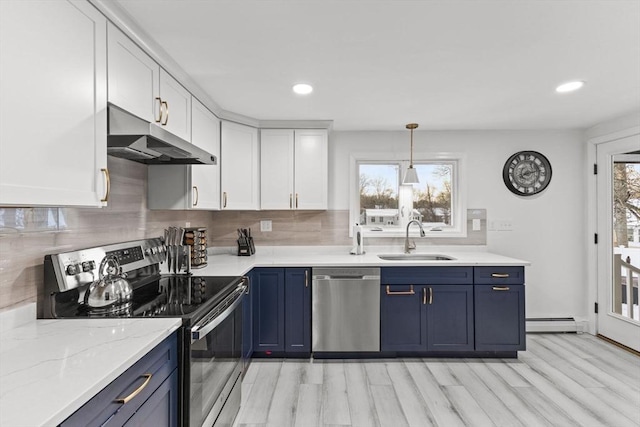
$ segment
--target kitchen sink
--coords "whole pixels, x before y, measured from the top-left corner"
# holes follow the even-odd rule
[[[423,254],[419,253],[411,254],[379,254],[378,257],[383,260],[400,261],[444,261],[455,260],[455,258],[446,255],[436,254]]]

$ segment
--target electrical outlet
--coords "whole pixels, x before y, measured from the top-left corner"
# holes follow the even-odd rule
[[[261,220],[260,223],[260,231],[263,232],[271,232],[272,230],[272,221],[270,220]]]
[[[475,231],[480,231],[481,229],[481,220],[476,218],[477,219],[472,219],[472,230]]]
[[[513,231],[513,224],[512,220],[508,219],[502,219],[500,220],[492,220],[488,222],[488,230],[491,231]]]
[[[189,228],[191,227],[191,223],[189,222],[185,222],[185,228]]]

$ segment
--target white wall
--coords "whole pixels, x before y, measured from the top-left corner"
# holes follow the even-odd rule
[[[513,231],[487,232],[488,251],[530,261],[532,265],[526,268],[527,300],[527,317],[573,317],[584,320],[587,316],[586,269],[586,186],[584,182],[586,163],[586,152],[583,133],[579,131],[458,131],[438,132],[416,131],[414,138],[416,152],[453,152],[466,154],[467,208],[486,208],[488,219],[510,219],[513,223]],[[349,159],[351,153],[382,152],[406,153],[408,159],[409,135],[407,131],[393,132],[332,132],[330,139],[329,162],[329,209],[349,209]],[[520,150],[539,151],[550,160],[553,173],[550,185],[542,194],[526,198],[518,197],[507,190],[502,180],[502,168],[509,156]]]

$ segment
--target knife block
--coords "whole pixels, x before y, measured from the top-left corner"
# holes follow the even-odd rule
[[[254,243],[252,237],[246,237],[248,238],[238,239],[237,238],[238,250],[237,256],[252,256],[255,252],[255,248]]]
[[[185,231],[183,240],[183,244],[190,246],[190,254],[191,268],[193,269],[202,268],[207,266],[208,255],[207,254],[207,229],[202,227],[195,227],[193,228],[185,228]]]

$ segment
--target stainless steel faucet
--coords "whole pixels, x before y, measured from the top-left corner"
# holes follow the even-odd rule
[[[411,251],[416,249],[416,246],[415,241],[409,241],[409,229],[412,223],[414,223],[418,225],[420,229],[420,235],[421,237],[425,237],[425,232],[423,228],[423,226],[421,222],[417,220],[412,220],[407,224],[406,231],[406,236],[404,248],[404,252],[406,253],[410,253]]]

